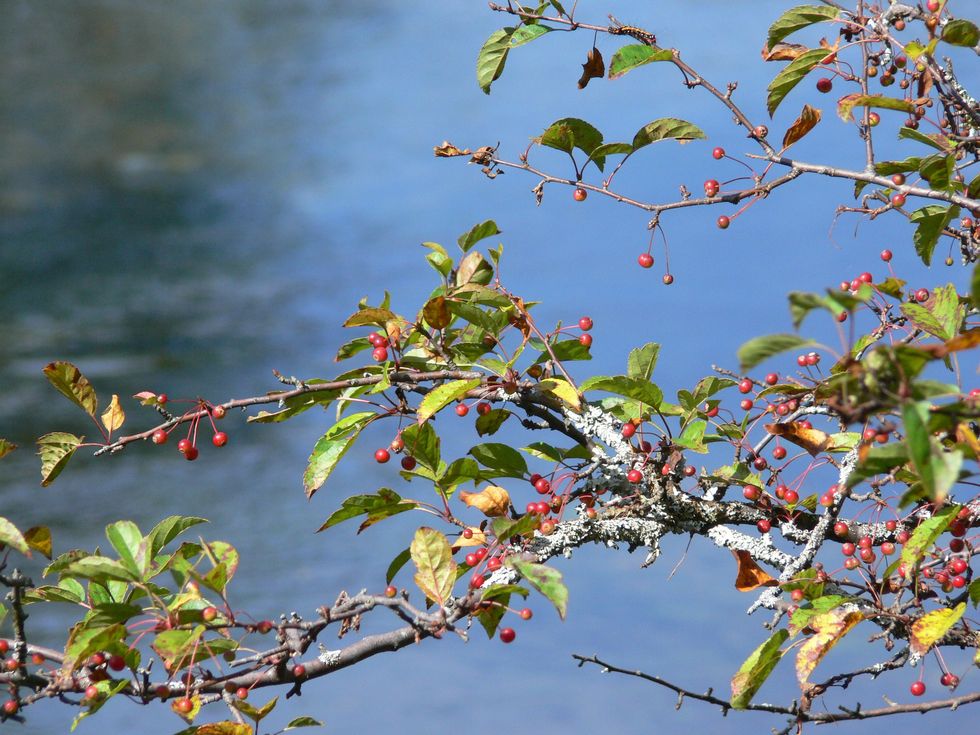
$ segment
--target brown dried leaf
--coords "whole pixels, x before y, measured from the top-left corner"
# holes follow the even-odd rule
[[[788,129],[784,135],[782,145],[784,150],[800,140],[807,134],[820,122],[822,114],[820,110],[812,107],[806,103],[798,117]]]
[[[602,78],[605,73],[605,65],[600,51],[594,46],[588,53],[586,63],[582,64],[583,70],[582,75],[578,82],[578,89],[584,89],[592,78]]]
[[[473,154],[469,162],[480,164],[486,166],[490,164],[496,149],[490,146],[484,146],[477,149]]]
[[[800,44],[784,43],[778,43],[771,49],[764,47],[762,50],[762,57],[764,61],[792,61],[809,49],[805,46]]]
[[[826,451],[830,451],[836,447],[833,437],[820,430],[803,428],[796,422],[786,422],[788,423],[770,424],[765,425],[766,430],[771,434],[782,437],[794,444],[801,447],[814,456]]]
[[[778,582],[761,568],[753,559],[748,551],[742,550],[732,550],[738,564],[738,568],[735,586],[737,590],[742,592],[751,591],[762,586],[777,586]]]
[[[944,357],[951,352],[961,351],[972,348],[980,344],[980,328],[975,328],[966,331],[942,344],[933,344],[922,346],[918,348],[938,358]]]
[[[435,329],[443,329],[448,326],[452,320],[452,316],[446,304],[446,300],[444,296],[436,296],[428,301],[423,308],[423,316],[426,322]]]
[[[468,149],[460,149],[448,141],[444,141],[441,145],[434,147],[434,155],[437,157],[453,157],[466,155],[470,155],[472,152]]]
[[[484,490],[477,493],[462,491],[459,494],[460,499],[466,504],[479,510],[489,517],[502,516],[508,514],[510,503],[510,498],[506,489],[498,486],[488,485]]]

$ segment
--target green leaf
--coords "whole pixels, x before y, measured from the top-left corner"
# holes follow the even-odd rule
[[[537,23],[532,25],[524,25],[517,28],[513,33],[510,39],[509,44],[511,48],[523,45],[539,38],[553,29]]]
[[[947,528],[954,519],[959,510],[959,506],[949,506],[937,512],[930,518],[922,522],[913,532],[907,543],[903,546],[900,559],[910,576],[918,562],[932,546],[936,540]]]
[[[660,118],[649,123],[639,130],[635,135],[632,142],[635,151],[650,144],[663,140],[672,139],[682,142],[698,139],[702,139],[706,137],[702,130],[690,122],[674,118]]]
[[[484,93],[489,95],[492,82],[499,78],[503,71],[510,47],[510,40],[514,32],[515,28],[503,28],[492,33],[481,48],[477,60],[477,82]]]
[[[369,326],[373,326],[384,327],[390,321],[399,319],[397,315],[386,308],[369,307],[360,309],[349,317],[343,324],[344,327]]]
[[[410,548],[410,555],[416,566],[415,582],[427,597],[436,604],[443,605],[451,595],[456,578],[457,563],[452,559],[451,549],[447,539],[442,533],[427,527],[418,528]]]
[[[121,520],[106,527],[106,535],[113,547],[119,555],[121,563],[135,575],[142,577],[146,570],[149,560],[146,543],[138,527],[134,522],[127,520]]]
[[[681,435],[673,442],[678,445],[699,453],[706,453],[708,450],[704,443],[704,435],[708,424],[702,420],[695,420],[688,424],[684,429]]]
[[[852,121],[854,107],[875,108],[901,111],[909,113],[914,112],[915,107],[911,102],[882,95],[869,95],[852,94],[839,98],[837,106],[837,111],[839,116],[844,122]]]
[[[491,528],[495,536],[500,540],[501,544],[506,544],[511,537],[518,536],[522,536],[531,532],[538,526],[539,519],[532,514],[526,514],[516,521],[509,518],[499,517],[492,519]]]
[[[540,137],[538,141],[541,145],[554,148],[571,154],[574,148],[581,149],[586,156],[591,156],[593,152],[602,142],[603,138],[602,133],[589,123],[577,118],[563,118],[553,123]],[[604,157],[597,156],[592,158],[601,171],[604,164]]]
[[[324,483],[343,456],[355,442],[361,430],[377,415],[373,412],[362,412],[343,417],[316,442],[309,458],[304,477],[304,486],[307,498],[311,497]]]
[[[946,136],[936,134],[932,135],[928,135],[917,130],[903,126],[899,129],[898,136],[899,139],[910,139],[924,144],[943,152],[947,151],[953,146]],[[945,143],[939,143],[940,139]]]
[[[903,443],[894,442],[884,445],[871,447],[847,478],[846,487],[851,488],[870,477],[881,474],[886,474],[908,462],[908,450]]]
[[[943,28],[942,33],[942,40],[947,43],[958,46],[971,47],[971,48],[980,44],[980,28],[974,23],[965,19],[954,19],[948,21]]]
[[[174,515],[166,518],[159,522],[150,532],[147,536],[148,555],[152,559],[167,545],[186,530],[196,525],[210,522],[203,518],[197,517],[187,517]]]
[[[380,488],[376,494],[355,495],[344,500],[340,509],[334,512],[316,532],[323,531],[342,522],[364,514],[366,518],[358,529],[358,534],[368,527],[383,519],[419,507],[414,500],[403,500],[399,495],[389,488]]]
[[[95,418],[98,406],[98,400],[94,389],[89,382],[75,365],[66,361],[56,361],[49,364],[42,370],[50,383],[60,392],[76,405]]]
[[[460,235],[457,241],[461,250],[465,253],[475,244],[484,239],[502,233],[494,220],[487,220],[474,226],[466,233]]]
[[[562,620],[567,614],[568,592],[560,572],[548,566],[520,558],[515,554],[506,560],[507,565],[514,569],[534,588],[552,602]]]
[[[606,156],[611,155],[618,155],[631,154],[634,150],[631,144],[619,142],[601,144],[594,148],[589,157],[589,160],[600,160],[604,161]],[[600,166],[600,170],[603,168]]]
[[[277,703],[278,697],[274,698],[261,707],[257,708],[242,700],[234,699],[232,701],[233,706],[258,724],[263,719],[274,709]]]
[[[974,308],[980,309],[980,263],[974,266],[971,282],[971,296]]]
[[[510,599],[510,593],[505,591],[495,595],[493,599],[497,604],[489,605],[486,607],[482,607],[477,611],[476,616],[478,620],[488,635],[488,639],[493,639],[496,634],[497,629],[502,618],[506,614]],[[486,596],[482,599],[486,600]]]
[[[478,479],[480,472],[477,463],[472,459],[468,457],[459,458],[450,463],[445,472],[438,477],[438,484],[447,494],[452,492],[457,486],[465,482]]]
[[[752,369],[769,358],[787,351],[797,349],[814,344],[812,340],[802,338],[796,335],[788,334],[776,334],[754,338],[743,344],[736,353],[740,363],[740,368],[743,372]]]
[[[15,549],[26,556],[31,556],[31,552],[27,542],[23,535],[12,522],[5,518],[0,517],[0,544],[8,546]]]
[[[925,55],[931,56],[934,52],[939,39],[934,37],[928,44],[924,46],[917,40],[912,41],[905,45],[904,50],[909,59],[913,61],[917,60],[920,56]],[[901,130],[900,135],[901,138]]]
[[[117,643],[126,639],[127,633],[125,626],[121,624],[115,624],[108,626],[90,627],[78,622],[71,630],[66,646],[66,657],[65,664],[68,671],[73,671],[83,665],[93,653],[113,647]]]
[[[793,33],[812,24],[836,19],[840,12],[837,8],[826,6],[803,5],[792,8],[786,11],[769,27],[766,46],[771,49],[778,43]]]
[[[652,408],[659,407],[663,399],[663,394],[659,387],[649,381],[623,376],[595,376],[588,379],[581,384],[580,389],[583,393],[588,390],[600,390],[631,398],[647,405]]]
[[[814,68],[828,56],[831,52],[825,49],[819,48],[806,51],[792,61],[781,71],[776,76],[768,86],[767,110],[771,117],[788,93]]]
[[[419,423],[425,422],[448,404],[463,397],[467,392],[478,387],[482,381],[478,378],[464,380],[458,380],[445,383],[429,391],[422,400],[417,411],[417,419]]]
[[[493,276],[493,268],[483,257],[478,251],[472,251],[465,256],[460,262],[456,274],[456,286],[458,287],[470,284],[485,285],[489,283]]]
[[[93,555],[79,559],[68,566],[63,573],[64,575],[89,579],[104,583],[110,580],[116,580],[128,582],[139,581],[139,575],[129,569],[119,561],[100,556]]]
[[[630,71],[640,66],[653,62],[668,61],[673,58],[673,52],[669,49],[663,49],[643,44],[630,44],[622,47],[615,52],[610,61],[608,75],[608,79],[618,79]]]
[[[524,477],[528,472],[527,464],[523,457],[518,451],[506,444],[498,443],[484,443],[472,447],[468,453],[474,457],[480,464],[490,469],[500,472],[504,475],[519,478]]]
[[[935,154],[923,160],[919,168],[920,175],[924,178],[931,188],[950,191],[953,187],[951,183],[955,168],[955,159],[953,155],[943,155]]]
[[[42,478],[41,485],[45,487],[49,486],[63,470],[84,438],[63,432],[54,432],[43,435],[38,439],[37,444],[39,449],[38,454],[41,459],[41,474]]]
[[[414,457],[420,465],[428,469],[434,473],[438,472],[441,459],[440,440],[436,432],[428,422],[424,424],[413,424],[405,428],[402,433],[402,438],[405,443],[405,452]]]
[[[733,709],[745,709],[750,703],[753,697],[781,659],[783,652],[780,647],[787,639],[789,635],[787,630],[781,629],[775,632],[748,657],[731,680],[732,696],[730,702]]]
[[[390,584],[394,578],[401,569],[411,558],[411,553],[409,548],[407,548],[394,557],[386,572],[386,584]]]
[[[659,353],[660,347],[659,343],[649,342],[630,351],[627,361],[627,377],[638,379],[649,381],[656,365]]]
[[[493,409],[485,414],[478,416],[475,423],[476,430],[479,436],[493,435],[512,414],[508,409]]]
[[[323,723],[309,716],[300,716],[290,721],[283,729],[288,730],[302,727],[323,726]]]
[[[950,490],[958,479],[963,457],[959,451],[947,452],[929,430],[930,402],[907,403],[903,407],[903,417],[905,433],[905,443],[908,449],[910,459],[929,498],[938,504],[944,501]]]
[[[890,176],[897,173],[905,173],[918,170],[922,161],[922,157],[910,157],[902,161],[889,161],[877,162],[875,165],[875,173],[882,176]]]
[[[817,294],[805,292],[791,292],[788,296],[790,311],[794,328],[798,329],[809,312],[815,309],[825,308],[826,304],[823,298]]]

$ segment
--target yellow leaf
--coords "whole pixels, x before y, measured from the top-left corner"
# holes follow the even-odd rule
[[[754,590],[761,586],[775,586],[779,583],[756,564],[748,551],[740,550],[732,550],[738,564],[737,577],[735,583],[736,589],[743,592]]]
[[[470,538],[467,538],[461,535],[453,541],[453,547],[459,547],[482,546],[486,543],[486,536],[484,532],[477,527],[468,527],[472,534]],[[464,490],[461,494],[466,494]]]
[[[817,429],[811,429],[802,428],[798,422],[786,422],[788,423],[770,424],[765,425],[766,430],[771,434],[782,437],[791,442],[801,447],[814,456],[826,451],[832,451],[836,446],[833,436]]]
[[[821,120],[821,111],[805,104],[799,116],[787,130],[784,136],[782,144],[784,149],[787,148],[800,140],[816,126]]]
[[[539,388],[554,395],[572,408],[577,412],[581,409],[581,399],[576,389],[567,381],[561,378],[549,378],[539,382]]]
[[[805,688],[810,675],[826,654],[858,623],[864,619],[864,615],[857,610],[846,611],[842,608],[835,608],[810,619],[808,626],[816,632],[801,646],[796,659],[796,670],[798,681],[801,687]]]
[[[423,527],[417,530],[410,547],[410,555],[417,568],[414,580],[427,598],[440,605],[444,604],[451,594],[456,577],[457,564],[452,558],[449,542],[443,534],[431,528]]]
[[[949,631],[952,626],[963,616],[966,608],[966,603],[962,602],[954,608],[945,608],[932,611],[924,615],[913,623],[911,630],[910,642],[912,651],[919,654],[924,654]]]
[[[125,420],[125,413],[120,404],[118,395],[113,394],[110,404],[102,414],[101,418],[102,422],[106,429],[110,434],[120,428],[123,424]]]
[[[458,496],[464,503],[471,507],[475,507],[489,517],[502,516],[508,514],[510,503],[510,498],[506,489],[498,486],[489,485],[483,491],[476,493],[461,491]]]

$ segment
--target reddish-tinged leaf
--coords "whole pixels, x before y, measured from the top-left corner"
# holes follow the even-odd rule
[[[797,58],[804,52],[810,49],[802,44],[778,43],[771,48],[763,48],[762,53],[762,57],[764,61],[791,61]]]
[[[5,439],[0,438],[0,459],[16,449],[17,445]]]
[[[796,664],[797,679],[802,689],[807,687],[810,674],[831,649],[856,625],[865,617],[860,611],[838,607],[812,618],[809,622],[809,627],[815,631],[813,635],[805,641],[797,653]]]
[[[799,116],[789,128],[784,135],[782,143],[784,150],[800,140],[814,128],[821,120],[821,110],[812,107],[808,104],[805,104]]]
[[[49,363],[44,369],[43,372],[51,384],[60,392],[94,418],[98,407],[98,400],[94,389],[76,366],[69,362],[63,361]]]
[[[745,709],[755,694],[781,659],[784,652],[779,648],[788,639],[788,630],[779,629],[771,637],[757,648],[746,660],[731,680],[732,696],[730,702],[734,709]]]
[[[752,558],[750,552],[743,550],[733,550],[732,554],[737,559],[738,569],[735,584],[736,589],[742,592],[751,591],[762,586],[777,586],[778,582],[762,569],[758,565]]]

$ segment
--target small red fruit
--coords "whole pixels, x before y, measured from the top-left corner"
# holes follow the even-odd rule
[[[467,566],[474,567],[479,563],[479,559],[476,554],[470,553],[465,556],[465,562]]]
[[[474,573],[471,577],[469,583],[470,587],[475,589],[482,587],[485,582],[485,578],[479,573]]]
[[[592,335],[585,333],[587,334],[581,334],[578,338],[579,343],[583,346],[588,348],[592,345],[593,339]]]
[[[492,409],[490,403],[484,401],[480,401],[476,406],[477,413],[482,416],[488,414]]]
[[[778,446],[773,449],[773,458],[777,460],[781,460],[785,458],[787,454],[787,450],[783,446]]]
[[[752,381],[748,379],[743,379],[738,385],[738,389],[741,393],[745,394],[751,392],[753,385]]]
[[[296,664],[293,668],[293,675],[296,679],[300,679],[306,676],[306,670],[304,664]]]
[[[740,404],[741,409],[745,411],[751,410],[754,404],[752,400],[746,398],[741,401]]]
[[[712,152],[713,159],[719,160],[725,156],[725,150],[720,147],[715,147]]]
[[[642,480],[643,476],[642,472],[637,469],[633,469],[628,472],[627,477],[628,482],[633,483],[638,483]]]
[[[122,671],[126,667],[126,663],[124,657],[118,654],[114,654],[109,657],[107,664],[109,668],[115,671]]]
[[[385,362],[388,358],[388,352],[386,347],[380,346],[375,348],[372,352],[372,358],[377,362]]]
[[[211,414],[214,419],[219,420],[224,418],[226,414],[226,408],[220,405],[216,405],[211,408]]]
[[[644,268],[648,268],[652,267],[654,263],[654,259],[651,253],[642,253],[638,256],[637,261],[640,266]]]
[[[663,276],[662,279],[664,285],[670,285],[673,283],[674,279],[673,275],[668,273]]]
[[[465,417],[469,412],[469,408],[465,403],[460,403],[456,405],[455,410],[456,414],[461,417]]]
[[[5,639],[0,639],[0,656],[5,655],[9,650],[9,642]]]
[[[239,687],[236,691],[236,697],[240,700],[244,700],[248,698],[249,690],[245,687]]]
[[[504,643],[509,643],[513,642],[516,638],[516,632],[511,628],[502,628],[499,634],[500,640]]]
[[[770,373],[765,376],[765,380],[766,384],[771,386],[776,384],[780,378],[777,373]]]
[[[177,447],[178,451],[182,453],[186,452],[190,448],[192,447],[192,443],[190,439],[184,438],[179,441]]]
[[[588,194],[587,190],[580,188],[576,188],[573,192],[573,197],[575,201],[579,202],[583,201],[587,198]]]
[[[84,696],[85,699],[91,702],[97,701],[100,697],[99,688],[94,685],[90,685],[85,689]]]
[[[374,456],[376,462],[381,463],[387,463],[390,459],[390,454],[388,450],[384,448],[380,448],[375,451]]]
[[[625,422],[622,428],[622,436],[628,439],[635,435],[637,426],[632,422]]]
[[[519,613],[520,617],[524,620],[529,620],[532,618],[533,614],[532,610],[529,608],[523,608]]]
[[[818,79],[816,86],[817,90],[822,93],[829,93],[832,89],[832,79],[825,77]]]
[[[928,289],[922,288],[916,291],[914,295],[916,301],[920,302],[924,302],[928,300],[930,295]]]
[[[843,521],[838,521],[834,524],[833,529],[836,536],[842,537],[846,537],[848,534],[849,528],[847,523]]]
[[[906,196],[900,192],[892,195],[891,200],[892,205],[896,207],[900,207],[905,205],[906,200]]]
[[[771,522],[766,519],[762,519],[757,522],[757,528],[760,533],[768,533],[771,529]]]
[[[502,565],[502,562],[499,557],[493,557],[487,561],[487,568],[489,572],[494,572],[500,569]]]
[[[797,491],[791,489],[785,490],[784,497],[785,501],[789,504],[796,504],[799,500],[799,495]]]
[[[217,618],[218,614],[218,610],[213,606],[207,606],[202,611],[202,619],[206,622],[213,622]],[[112,661],[110,658],[110,666],[112,665]]]
[[[539,478],[534,484],[535,489],[539,494],[544,495],[549,493],[551,489],[550,482],[545,478]]]
[[[393,585],[389,585],[385,588],[384,595],[388,598],[394,598],[397,594],[397,588]]]
[[[199,451],[195,446],[191,446],[184,452],[184,456],[186,460],[191,461],[195,460],[199,455]]]
[[[918,697],[923,695],[926,691],[926,687],[924,683],[920,680],[912,683],[910,687],[910,691],[912,695]]]
[[[44,664],[46,660],[43,654],[37,653],[33,653],[31,659],[34,664],[39,666]]]
[[[153,432],[151,439],[154,444],[161,445],[167,442],[168,436],[167,432],[161,429],[159,429]]]
[[[752,485],[747,485],[743,487],[743,495],[747,500],[754,501],[758,500],[761,495],[761,490],[759,487]]]
[[[723,229],[727,229],[730,224],[730,218],[724,215],[720,215],[717,219],[716,223],[718,228]]]
[[[3,710],[4,714],[9,716],[16,714],[19,709],[19,704],[17,700],[11,699],[4,702],[3,706]]]
[[[184,697],[175,701],[173,704],[174,709],[183,714],[189,714],[193,709],[193,701],[189,698]]]
[[[579,319],[578,324],[580,329],[584,331],[588,331],[592,329],[593,325],[593,321],[589,316],[584,316]]]
[[[256,630],[261,634],[266,634],[271,631],[273,627],[273,623],[268,620],[263,620],[256,624]]]
[[[212,438],[212,442],[214,446],[218,447],[222,447],[227,444],[228,438],[227,433],[219,431],[214,434]]]
[[[156,398],[158,405],[166,405],[169,399],[167,394],[159,394]]]

